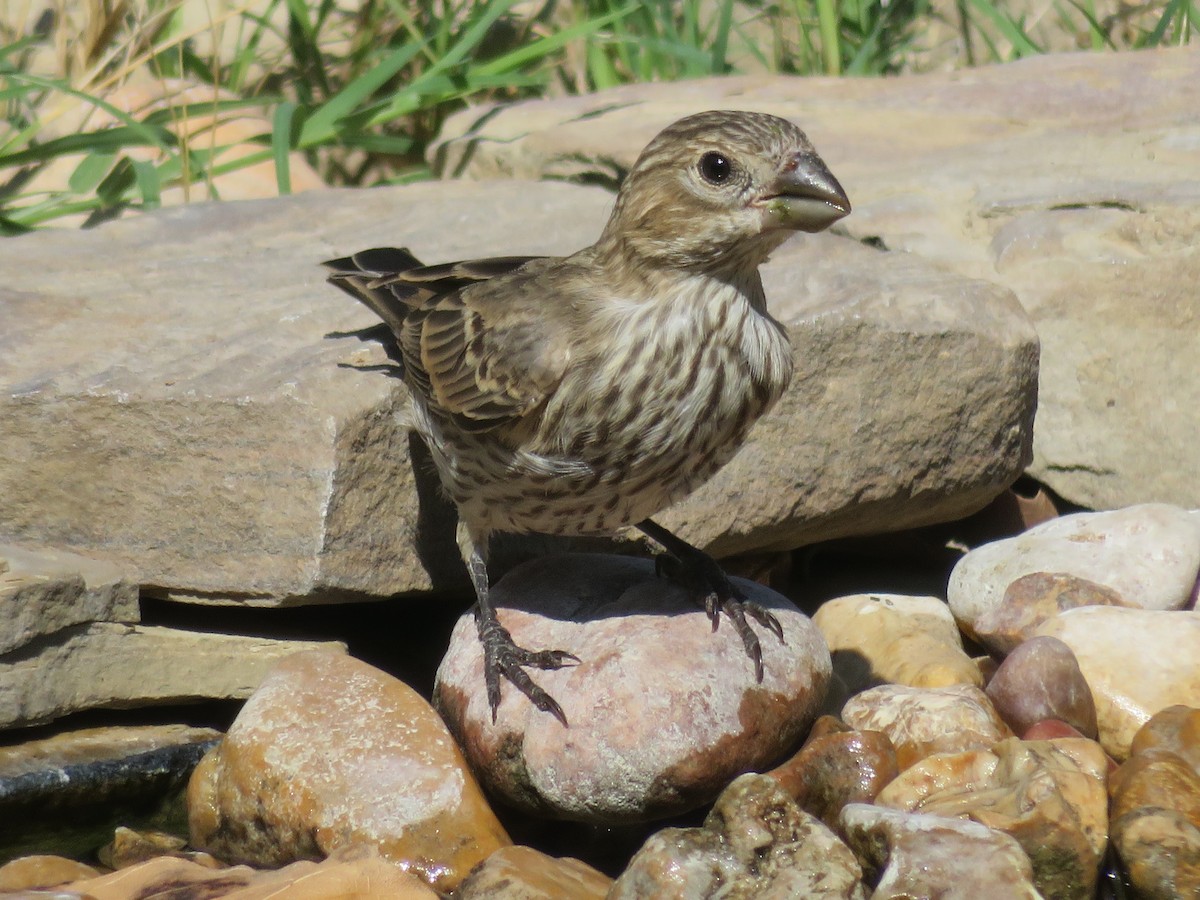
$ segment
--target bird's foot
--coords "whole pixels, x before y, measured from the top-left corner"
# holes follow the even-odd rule
[[[751,619],[775,635],[781,643],[785,643],[782,628],[776,616],[760,604],[748,600],[713,558],[697,548],[687,545],[684,547],[672,547],[670,553],[656,557],[656,569],[660,576],[665,575],[688,590],[698,603],[702,605],[712,624],[713,632],[717,630],[722,612],[726,616],[741,639],[747,655],[753,661],[757,682],[762,683],[764,675],[761,644],[750,623]]]
[[[477,607],[477,626],[484,654],[484,675],[488,701],[495,724],[500,698],[500,678],[505,678],[520,691],[541,711],[550,713],[566,727],[568,723],[561,706],[542,688],[534,682],[524,668],[529,667],[545,670],[554,670],[578,664],[579,658],[568,652],[559,650],[531,651],[517,645],[509,633],[494,617],[479,615]]]

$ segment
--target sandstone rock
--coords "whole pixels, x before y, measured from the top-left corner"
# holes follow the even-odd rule
[[[1181,609],[1189,602],[1200,568],[1200,520],[1183,509],[1163,504],[1146,504],[1109,512],[1076,514],[1055,519],[1017,536],[982,546],[965,555],[953,569],[948,589],[949,606],[963,627],[1003,653],[1037,631],[1042,622],[1067,609],[1093,605],[1126,606],[1147,609]]]
[[[1149,807],[1133,811],[1114,821],[1112,827],[1113,843],[1128,872],[1137,897],[1149,900],[1173,900],[1177,898],[1200,896],[1200,829],[1175,810]]]
[[[820,725],[831,717],[824,717],[813,727],[813,733],[794,757],[767,773],[778,781],[806,812],[816,816],[831,828],[835,828],[842,808],[850,802],[870,803],[883,788],[897,776],[898,770],[895,748],[885,734],[877,731],[825,730]]]
[[[210,698],[245,698],[256,688],[273,662],[298,651],[318,647],[345,651],[341,643],[296,641],[191,632],[162,627],[100,623],[62,629],[49,638],[12,653],[0,657],[0,727],[41,723],[77,711],[99,707],[131,707]]]
[[[1200,658],[1200,614],[1189,611],[1164,611],[1089,606],[1064,613],[1042,625],[1038,632],[1058,638],[1071,647],[1094,698],[1097,715],[1099,740],[1109,754],[1119,761],[1127,758],[1134,734],[1156,712],[1177,704],[1200,708],[1200,674],[1195,661]]]
[[[962,623],[965,630],[997,654],[1007,654],[1035,635],[1042,624],[1062,612],[1085,606],[1130,606],[1116,591],[1088,579],[1069,574],[1037,572],[1019,577],[1009,584],[998,604],[985,612],[972,623]]]
[[[898,765],[901,771],[930,754],[988,748],[1011,734],[982,690],[973,686],[962,685],[936,689],[883,684],[852,697],[843,708],[843,719],[855,729],[881,731],[889,737],[896,749]]]
[[[604,900],[612,884],[612,880],[585,863],[573,858],[557,859],[526,846],[510,846],[498,849],[472,871],[456,893],[457,900]]]
[[[140,570],[144,584],[166,597],[264,604],[316,602],[465,586],[462,568],[434,477],[397,417],[406,402],[402,384],[372,368],[388,361],[380,343],[358,332],[377,324],[371,313],[323,283],[320,260],[367,246],[405,243],[429,262],[484,254],[567,253],[596,239],[612,201],[605,191],[566,185],[436,183],[358,192],[320,191],[287,198],[170,209],[80,232],[45,232],[22,236],[20,255],[0,261],[0,417],[0,537],[103,553]],[[1028,460],[1036,371],[1036,337],[1017,301],[1005,290],[827,235],[792,241],[764,273],[773,313],[791,329],[798,369],[793,388],[729,467],[662,522],[719,555],[796,545],[830,536],[899,528],[954,518],[978,508],[1016,477]]]
[[[320,260],[363,246],[407,242],[430,260],[514,247],[512,252],[563,251],[587,243],[611,199],[605,192],[556,185],[530,192],[527,185],[495,190],[486,202],[470,187],[428,184],[398,190],[317,192],[269,201],[194,205],[107,224],[97,231],[31,233],[14,270],[0,262],[0,318],[9,323],[0,339],[0,412],[7,426],[0,434],[0,535],[74,548],[104,547],[109,559],[138,566],[144,582],[167,596],[271,604],[429,589],[432,580],[417,551],[419,499],[407,432],[395,418],[405,396],[396,379],[361,368],[388,361],[380,345],[354,331],[375,325],[372,314],[325,284]],[[554,234],[525,238],[517,224],[545,214],[554,222]]]
[[[167,857],[150,860],[128,869],[65,885],[57,896],[87,900],[128,900],[132,897],[158,897],[171,896],[220,897],[226,900],[272,900],[281,896],[294,900],[328,900],[332,897],[352,897],[356,900],[438,900],[439,895],[421,880],[398,866],[378,857],[364,854],[346,859],[330,859],[322,862],[300,861],[274,871],[258,871],[243,865],[215,870],[193,862]]]
[[[860,900],[865,897],[859,865],[844,844],[819,821],[801,810],[772,777],[749,773],[738,778],[722,793],[701,828],[669,828],[650,836],[612,887],[608,900],[630,900],[649,897],[676,900],[719,896],[731,899],[802,897],[812,900]]]
[[[1176,706],[1157,713],[1138,732],[1132,743],[1132,755],[1117,771],[1110,782],[1113,845],[1121,857],[1138,897],[1162,898],[1200,895],[1200,772],[1194,726],[1200,719],[1198,710]]]
[[[1046,719],[1032,725],[1019,735],[1022,739],[1027,741],[1052,740],[1062,738],[1086,738],[1087,736],[1072,726],[1058,719]],[[1115,769],[1115,762],[1109,768]]]
[[[842,830],[857,856],[876,877],[873,898],[939,897],[943,900],[1041,900],[1042,896],[1034,886],[1031,863],[1016,841],[1007,835],[974,822],[939,816],[899,812],[865,804],[849,804],[841,813]]]
[[[99,849],[96,854],[100,862],[109,869],[116,870],[129,868],[155,858],[170,857],[185,859],[209,868],[224,868],[224,864],[210,854],[186,849],[187,840],[177,835],[155,830],[139,831],[119,825],[114,832],[113,840]]]
[[[1046,898],[1089,900],[1094,895],[1099,864],[1108,843],[1106,778],[1107,760],[1099,744],[1085,739],[1033,742],[1010,738],[995,745],[992,749],[930,756],[909,768],[879,794],[876,804],[906,811],[948,816],[964,816],[1014,837],[1032,861],[1036,887]]]
[[[882,682],[904,684],[916,687],[943,687],[955,684],[971,684],[982,688],[983,680],[979,668],[963,650],[960,634],[947,605],[938,598],[884,594],[860,594],[825,601],[814,615],[813,621],[821,631],[829,647],[835,669],[852,693]]]
[[[56,550],[0,544],[0,607],[5,611],[0,621],[0,654],[4,654],[40,636],[51,634],[65,627],[96,621],[136,623],[139,619],[137,579],[133,574],[105,561]]]
[[[320,652],[297,654],[279,663],[245,705],[221,743],[198,766],[188,787],[188,811],[192,843],[222,858],[268,866],[320,857],[348,848],[370,848],[443,891],[455,888],[476,863],[510,841],[483,797],[445,727],[422,698],[398,680],[350,657]]]
[[[1030,638],[1012,651],[989,681],[985,691],[1001,716],[1015,733],[1022,734],[1036,723],[1049,719],[1056,719],[1070,724],[1085,736],[1094,739],[1097,735],[1096,709],[1090,689],[1070,648],[1060,640],[1047,636]]]
[[[1004,65],[889,79],[742,77],[627,86],[588,96],[469,108],[448,120],[430,158],[443,174],[471,177],[613,177],[631,164],[638,148],[658,129],[682,115],[710,108],[754,108],[779,114],[800,122],[847,189],[855,211],[842,225],[848,233],[1014,289],[1037,323],[1043,351],[1032,473],[1062,496],[1088,507],[1117,507],[1153,499],[1200,507],[1195,435],[1200,429],[1200,385],[1191,362],[1200,356],[1195,285],[1200,279],[1200,253],[1193,238],[1200,227],[1200,183],[1194,110],[1200,101],[1200,59],[1188,48],[1134,53],[1041,55]]]
[[[943,272],[929,273],[915,257],[881,254],[824,233],[780,249],[762,275],[773,313],[789,327],[797,368],[790,388],[771,415],[760,421],[737,458],[688,500],[655,519],[722,555],[761,549],[786,549],[835,537],[898,530],[962,517],[983,507],[1016,477],[1027,449],[1037,356],[1036,337],[1006,291],[980,282],[955,282]],[[888,274],[876,280],[871,271],[882,262]],[[775,505],[786,497],[786,513]]]
[[[1115,821],[1127,814],[1145,808],[1153,808],[1176,811],[1196,828],[1200,828],[1200,772],[1196,772],[1185,759],[1167,750],[1156,748],[1142,751],[1128,759],[1118,770],[1111,782],[1112,816]]]
[[[786,644],[759,627],[765,678],[759,685],[741,640],[727,621],[714,634],[708,619],[683,588],[657,575],[651,561],[595,554],[548,556],[521,565],[496,584],[491,595],[501,621],[521,647],[565,650],[579,656],[580,664],[550,672],[533,672],[535,678],[560,704],[571,727],[535,708],[521,692],[504,683],[496,723],[492,722],[482,671],[482,651],[471,614],[459,619],[434,687],[438,706],[485,786],[509,802],[540,815],[605,823],[642,821],[690,809],[712,800],[738,773],[769,766],[802,738],[823,699],[830,669],[828,653],[816,627],[781,595],[753,582],[735,579],[750,598],[771,610],[780,620]]]
[[[53,888],[66,883],[81,880],[99,875],[98,870],[85,864],[63,857],[48,855],[34,855],[14,859],[0,866],[0,895],[16,892]]]
[[[1200,775],[1200,708],[1176,705],[1157,711],[1136,733],[1131,744],[1131,756],[1150,749],[1165,749],[1186,761]]]

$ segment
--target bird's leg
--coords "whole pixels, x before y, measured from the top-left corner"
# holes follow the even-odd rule
[[[460,544],[476,595],[475,619],[484,656],[484,675],[488,701],[494,724],[500,700],[500,681],[501,675],[525,695],[538,709],[551,714],[566,727],[568,722],[559,704],[526,673],[524,667],[552,670],[579,663],[578,657],[562,650],[531,651],[516,645],[508,630],[501,625],[489,598],[489,583],[484,553],[480,547],[486,547],[486,536],[477,541],[473,536],[468,540],[460,540]]]
[[[697,600],[702,600],[705,611],[711,621],[713,632],[717,630],[721,612],[729,618],[742,641],[747,654],[754,663],[756,678],[761,683],[764,675],[761,646],[746,617],[752,619],[776,635],[782,644],[784,639],[781,625],[775,616],[759,604],[747,600],[743,592],[734,585],[719,564],[710,556],[650,519],[646,519],[635,526],[661,545],[670,557],[658,557],[657,563],[660,574],[664,572],[691,592]]]

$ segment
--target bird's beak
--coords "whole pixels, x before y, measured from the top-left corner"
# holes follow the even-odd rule
[[[822,231],[851,212],[851,205],[843,189],[818,155],[812,151],[796,153],[789,158],[774,181],[759,201],[771,219],[780,227],[812,233]]]

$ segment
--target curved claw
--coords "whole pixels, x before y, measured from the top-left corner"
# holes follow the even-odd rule
[[[712,625],[712,631],[717,632],[722,612],[728,617],[742,641],[746,654],[753,663],[757,681],[761,683],[764,677],[761,645],[747,617],[775,635],[781,643],[786,643],[778,618],[759,604],[748,600],[745,594],[729,577],[712,557],[674,535],[650,519],[638,524],[640,529],[667,549],[670,557],[656,556],[656,573],[661,577],[664,573],[684,586],[702,606]]]
[[[569,727],[567,719],[560,705],[542,688],[533,681],[525,670],[518,664],[511,665],[502,663],[499,670],[510,683],[524,694],[539,710],[550,713],[565,727]],[[489,703],[491,707],[493,725],[496,721],[499,698],[499,687],[497,682],[495,703],[492,704],[491,690],[489,685]]]
[[[758,623],[773,633],[781,643],[785,643],[782,626],[777,617],[758,603],[749,602],[743,604],[746,612]]]
[[[497,720],[498,707],[501,699],[500,682],[501,675],[521,692],[541,711],[550,713],[565,727],[569,727],[567,719],[560,705],[525,672],[525,667],[553,670],[579,664],[581,660],[573,654],[560,650],[531,651],[516,645],[509,632],[495,621],[482,621],[479,631],[484,653],[484,676],[487,695],[493,723]]]
[[[724,605],[723,610],[729,618],[742,641],[747,654],[754,664],[756,680],[761,683],[764,675],[761,646],[759,641],[746,619],[748,605],[737,600],[730,599]],[[756,618],[752,612],[751,617]]]

